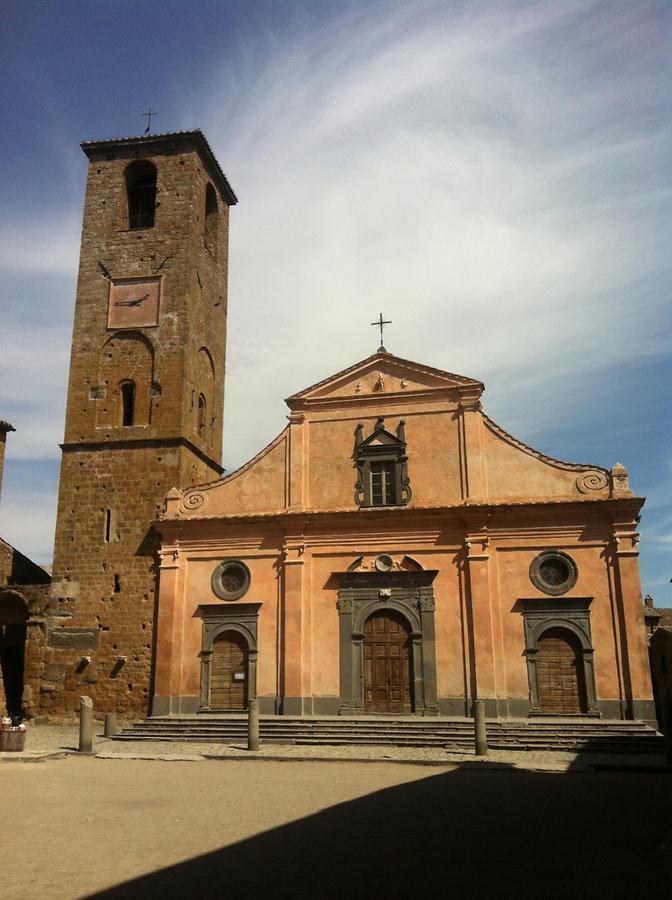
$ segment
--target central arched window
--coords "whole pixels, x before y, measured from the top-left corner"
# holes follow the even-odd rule
[[[120,386],[121,408],[121,422],[122,426],[133,426],[135,417],[135,383],[131,380],[122,382]]]
[[[125,176],[128,206],[128,228],[132,229],[153,227],[155,218],[157,183],[157,169],[151,162],[144,160],[132,162],[125,170]]]

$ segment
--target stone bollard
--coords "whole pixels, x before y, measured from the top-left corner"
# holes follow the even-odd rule
[[[116,713],[109,713],[105,715],[104,735],[106,738],[110,738],[117,734],[118,729],[117,722],[117,717]]]
[[[91,754],[93,751],[93,704],[91,698],[87,696],[80,696],[80,717],[79,750],[80,753]]]
[[[488,748],[485,715],[485,705],[483,700],[477,700],[473,702],[474,729],[475,737],[475,750],[476,756],[486,756],[488,753]]]
[[[260,745],[259,728],[259,702],[256,698],[249,701],[248,714],[248,751],[257,751]]]

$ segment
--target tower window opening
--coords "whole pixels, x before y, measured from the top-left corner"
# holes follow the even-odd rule
[[[198,412],[197,429],[200,437],[204,437],[206,424],[206,402],[203,394],[200,394],[198,400]]]
[[[218,207],[216,193],[211,183],[206,186],[205,201],[205,229],[204,236],[206,245],[210,251],[214,254],[216,249],[218,221]]]
[[[128,229],[148,228],[154,226],[157,186],[157,168],[149,161],[137,161],[130,164],[126,169],[125,176],[128,205]]]
[[[105,520],[104,539],[106,543],[109,543],[111,539],[112,512],[109,508],[105,510]]]
[[[120,384],[122,421],[122,426],[132,426],[134,423],[135,409],[135,383],[132,381],[127,381]]]

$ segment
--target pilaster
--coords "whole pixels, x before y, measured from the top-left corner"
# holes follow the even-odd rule
[[[311,632],[310,611],[306,596],[306,583],[307,574],[305,561],[304,521],[296,524],[291,532],[286,534],[282,551],[282,628],[283,640],[281,664],[282,714],[297,715],[310,714],[312,710],[311,668],[310,663]]]
[[[306,468],[305,463],[308,459],[307,448],[304,448],[304,444],[307,439],[307,425],[304,414],[299,412],[294,412],[288,418],[290,424],[289,429],[287,476],[287,504],[289,509],[294,511],[303,509],[306,503],[305,490]]]
[[[466,527],[465,540],[465,556],[467,575],[467,595],[470,612],[473,646],[473,673],[472,700],[480,699],[486,701],[486,715],[493,716],[498,714],[496,659],[495,648],[495,624],[494,620],[491,578],[490,539],[487,531],[488,511],[479,510],[467,513],[464,517]]]
[[[459,445],[462,492],[463,499],[479,499],[486,497],[487,489],[485,463],[485,457],[482,444],[482,421],[480,410],[479,392],[474,390],[472,397],[471,392],[463,391],[463,397],[459,404]]]
[[[609,509],[613,523],[612,530],[613,538],[611,550],[620,634],[621,660],[626,707],[626,715],[630,718],[650,718],[648,706],[652,703],[652,692],[639,567],[639,534],[637,530],[642,500],[634,499],[610,502]]]
[[[152,703],[152,715],[180,712],[176,705],[181,695],[181,673],[183,642],[183,603],[182,599],[183,587],[183,575],[178,541],[173,546],[164,548],[161,554],[160,569],[160,584],[157,620],[155,624],[155,666],[154,689]]]

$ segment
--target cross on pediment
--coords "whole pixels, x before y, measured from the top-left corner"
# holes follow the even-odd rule
[[[382,312],[379,315],[379,319],[371,323],[372,326],[376,326],[380,328],[380,344],[379,351],[385,351],[386,353],[383,343],[383,335],[384,325],[391,324],[391,320],[384,320]]]

